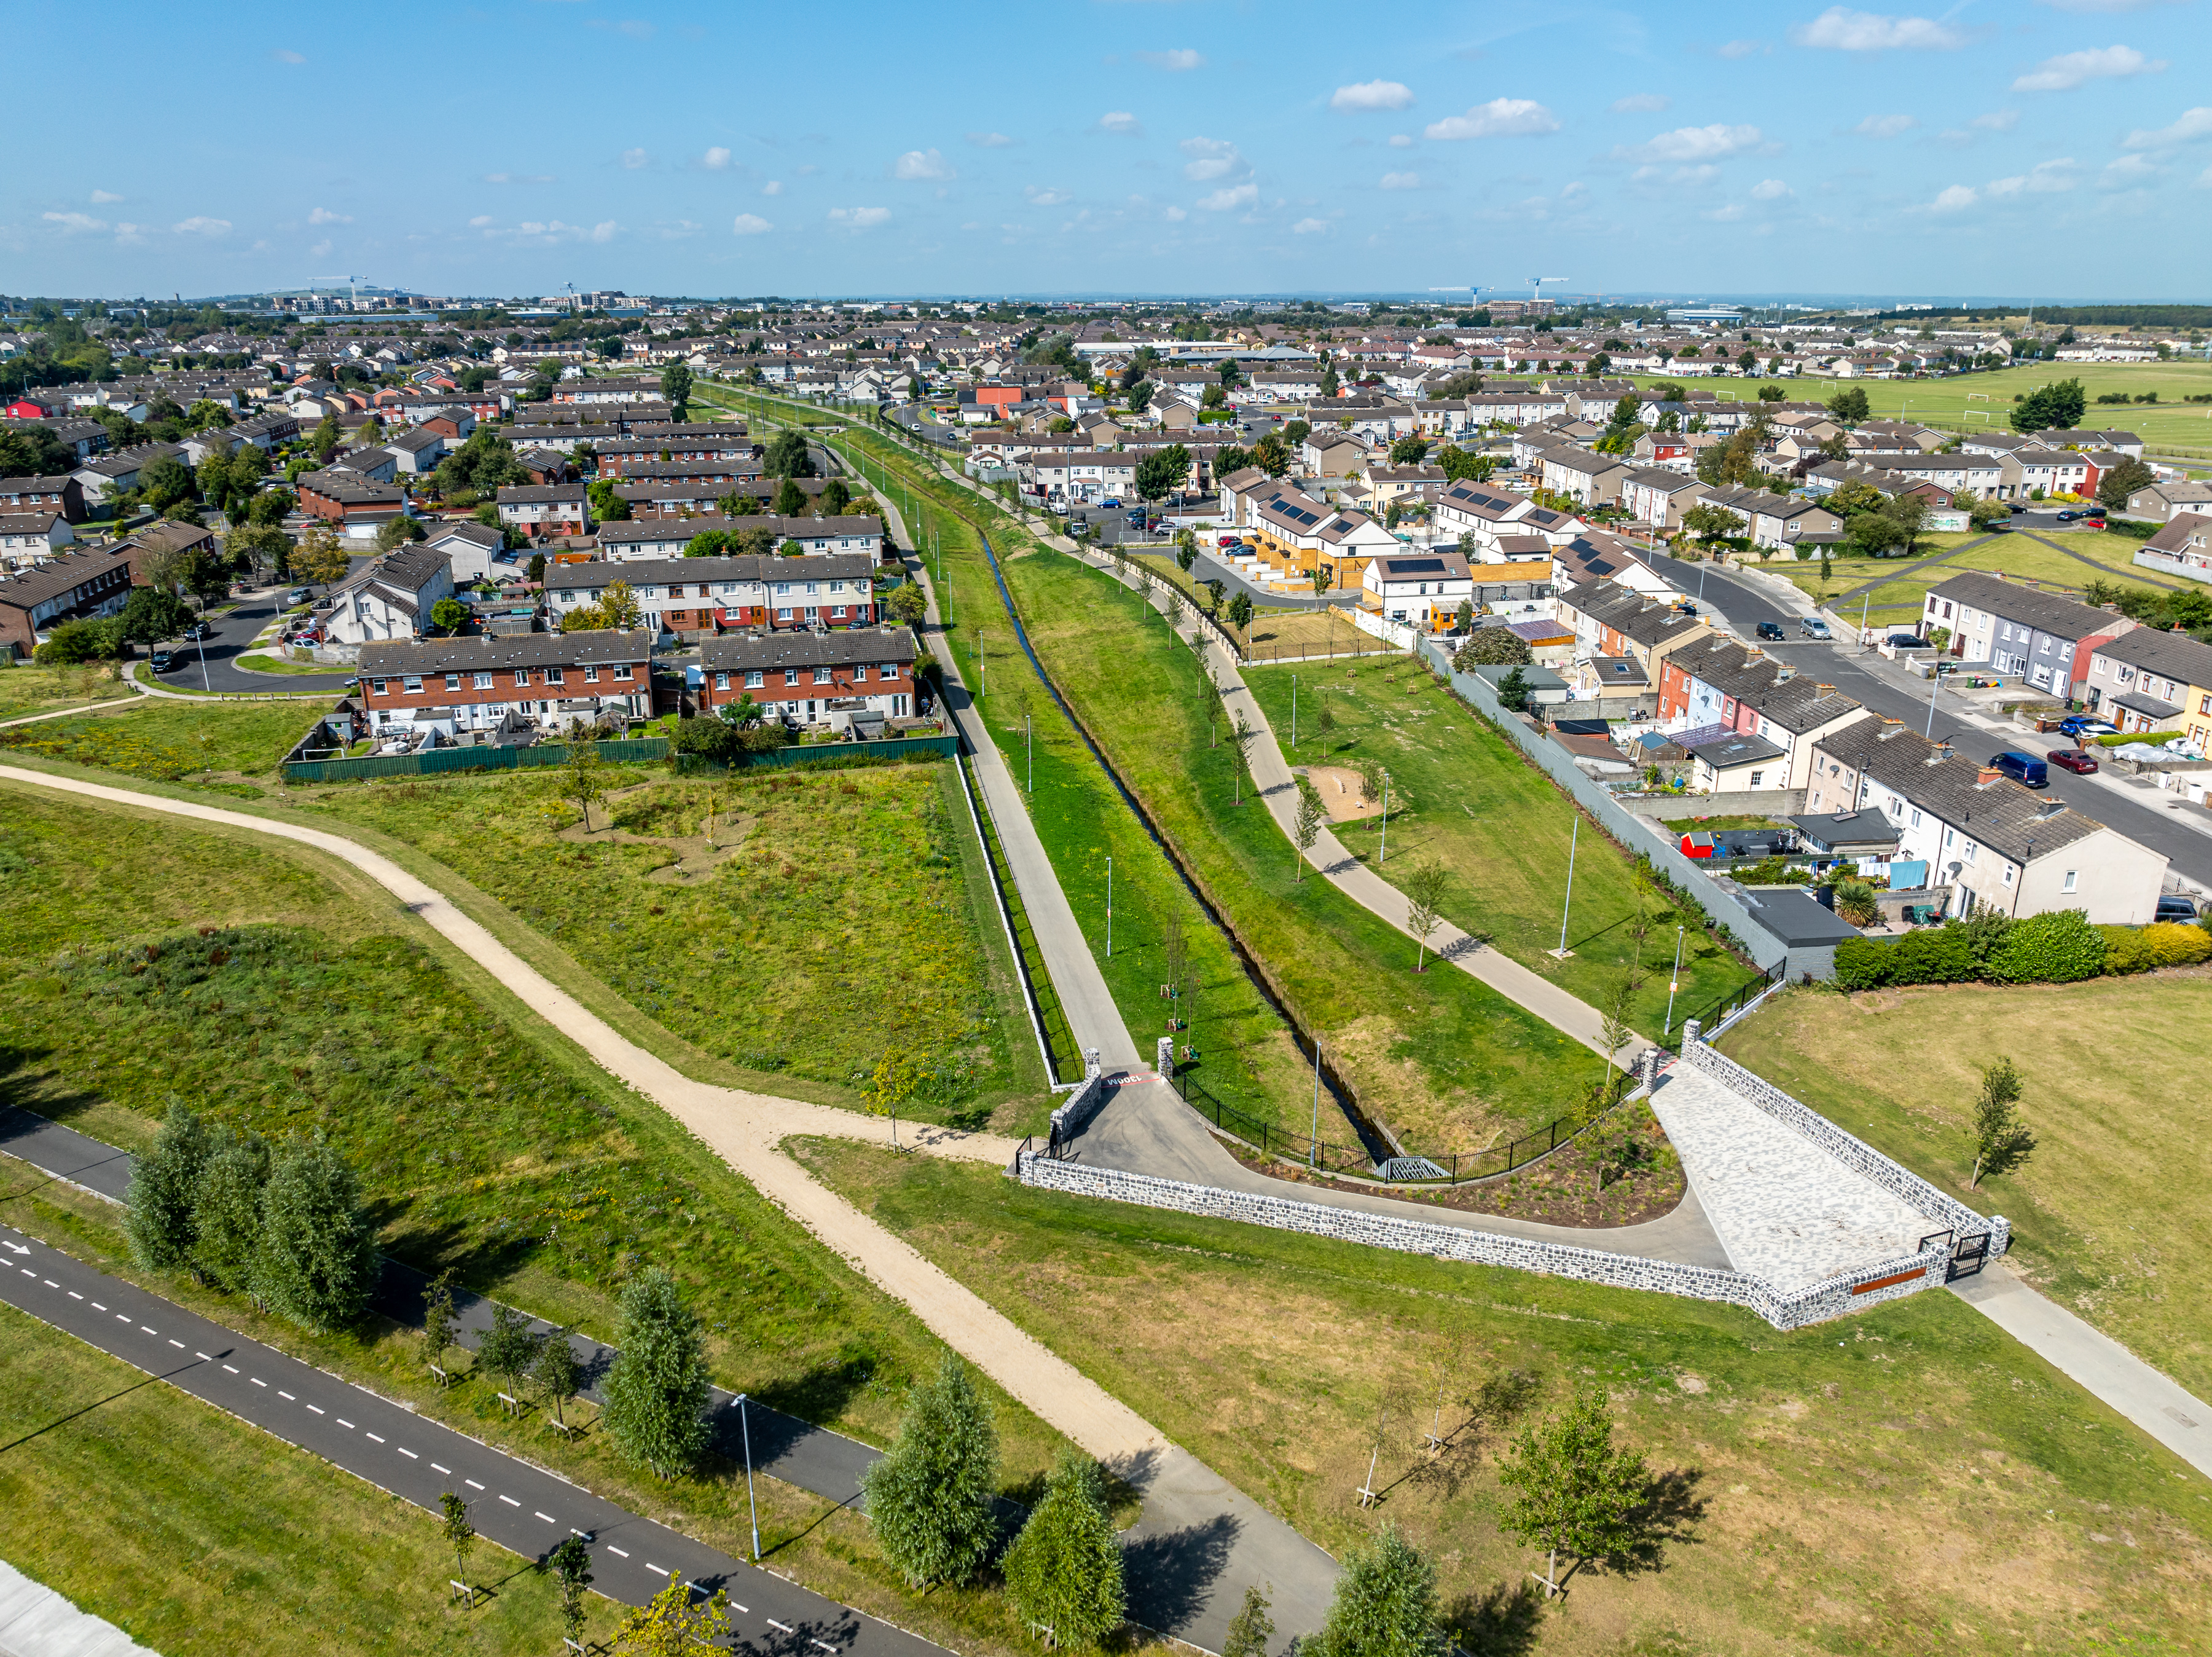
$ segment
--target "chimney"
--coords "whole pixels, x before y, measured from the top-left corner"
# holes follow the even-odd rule
[[[1835,688],[1832,684],[1816,682],[1816,695],[1822,699],[1834,692]]]
[[[1796,671],[1794,666],[1785,663],[1780,663],[1778,667],[1775,682],[1778,685],[1788,682],[1794,678]]]
[[[2046,820],[2065,812],[2069,808],[2064,801],[2057,798],[2046,796],[2039,799],[2036,813],[2038,820]]]
[[[2002,778],[2004,774],[1996,767],[1986,765],[1979,768],[1975,786],[1977,789],[1984,789]]]

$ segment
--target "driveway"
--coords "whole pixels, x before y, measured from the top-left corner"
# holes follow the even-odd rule
[[[168,673],[155,676],[157,682],[183,690],[258,693],[342,689],[353,675],[348,669],[315,674],[273,674],[255,673],[236,666],[237,658],[251,652],[254,639],[276,617],[284,594],[292,588],[280,586],[242,594],[232,610],[212,618],[213,637],[194,643],[169,643],[176,661]]]

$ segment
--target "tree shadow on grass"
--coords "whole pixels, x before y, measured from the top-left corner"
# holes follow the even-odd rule
[[[1535,1650],[1544,1613],[1543,1596],[1535,1584],[1525,1578],[1515,1583],[1500,1582],[1487,1589],[1464,1593],[1444,1611],[1443,1623],[1454,1641],[1470,1657],[1526,1657]]]

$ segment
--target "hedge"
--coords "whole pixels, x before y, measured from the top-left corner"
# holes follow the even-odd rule
[[[2212,933],[2199,924],[2166,923],[2141,927],[2091,926],[2081,911],[2064,911],[2013,920],[1994,915],[1915,930],[1887,943],[1864,937],[1844,940],[1835,950],[1835,983],[1845,990],[1978,981],[2003,984],[2063,983],[2197,963],[2212,958]]]
[[[2125,975],[2163,967],[2197,964],[2212,957],[2212,933],[2196,924],[2159,923],[2138,929],[2118,926],[2100,927],[2106,945],[2103,972],[2108,975]]]

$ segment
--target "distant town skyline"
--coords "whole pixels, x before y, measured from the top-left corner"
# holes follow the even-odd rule
[[[1449,6],[1367,19],[1310,5],[1078,3],[1025,18],[997,8],[848,7],[827,32],[815,13],[653,3],[501,0],[465,11],[401,3],[375,17],[246,3],[222,16],[149,11],[99,44],[106,83],[162,104],[159,120],[97,120],[25,133],[0,208],[9,291],[113,297],[252,292],[365,277],[421,293],[514,295],[581,288],[691,295],[1142,296],[1196,294],[1412,295],[1464,285],[1523,298],[1539,272],[1549,295],[1927,300],[1977,302],[2178,299],[2199,290],[2212,238],[2212,96],[2203,92],[2204,10],[2198,0],[2057,0],[2003,9],[1978,0],[1928,16],[1826,5]],[[61,83],[83,60],[82,15],[47,3],[19,9],[10,36],[20,84]]]

